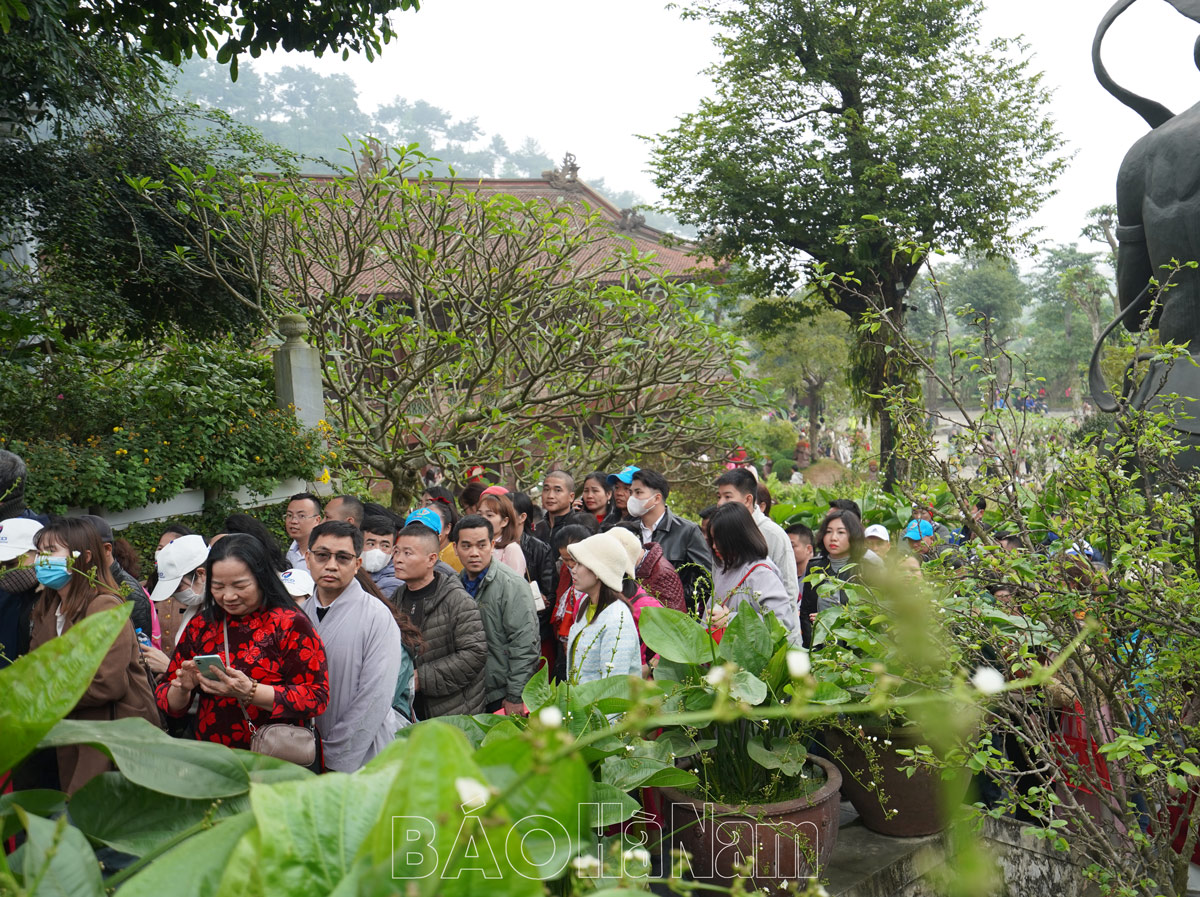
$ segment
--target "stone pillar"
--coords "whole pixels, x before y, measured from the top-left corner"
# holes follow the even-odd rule
[[[310,329],[304,315],[291,314],[282,316],[279,322],[279,329],[286,341],[273,353],[277,406],[284,409],[293,404],[298,420],[307,428],[314,429],[325,415],[322,381],[322,365],[319,351],[307,343],[304,338]]]

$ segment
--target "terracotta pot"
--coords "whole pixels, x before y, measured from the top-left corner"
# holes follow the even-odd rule
[[[911,761],[895,752],[899,749],[911,749],[924,742],[919,729],[911,727],[880,728],[864,727],[863,734],[877,738],[872,744],[878,765],[882,770],[882,780],[876,790],[870,787],[874,779],[861,741],[838,730],[825,731],[821,738],[843,775],[842,793],[853,805],[865,826],[872,831],[894,837],[914,837],[934,834],[944,829],[948,821],[942,809],[946,798],[960,804],[971,779],[965,770],[956,779],[944,780],[938,772],[927,767],[918,768],[910,778],[906,773]],[[895,815],[888,819],[889,810],[896,810]],[[953,793],[943,795],[943,789],[951,789]]]
[[[819,789],[806,797],[772,804],[732,806],[703,801],[694,794],[671,788],[659,788],[664,804],[663,810],[671,845],[684,848],[692,855],[690,877],[697,881],[729,886],[744,858],[755,861],[750,873],[755,889],[779,890],[784,882],[795,882],[824,870],[836,844],[839,822],[839,793],[843,778],[836,766],[825,759],[810,755],[809,760],[820,766],[827,779]]]

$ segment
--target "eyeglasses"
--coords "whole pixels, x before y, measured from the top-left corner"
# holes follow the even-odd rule
[[[331,558],[335,559],[339,566],[347,566],[351,564],[356,560],[358,556],[347,552],[337,552],[336,554],[326,551],[310,551],[309,553],[318,565],[324,565],[328,563]]]
[[[320,515],[308,514],[303,514],[292,512],[288,512],[284,514],[284,519],[287,521],[300,521],[317,517]]]

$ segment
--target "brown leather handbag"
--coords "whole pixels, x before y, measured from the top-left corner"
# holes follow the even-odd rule
[[[288,723],[271,723],[256,727],[251,720],[244,707],[239,700],[239,707],[245,718],[251,735],[250,750],[262,754],[291,762],[304,767],[310,767],[315,763],[317,754],[316,734],[310,721],[305,725],[295,725]],[[232,665],[232,656],[229,649],[227,625],[223,620],[223,631],[226,660]]]

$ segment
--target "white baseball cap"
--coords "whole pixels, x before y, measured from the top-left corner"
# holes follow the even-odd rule
[[[195,534],[179,536],[155,554],[159,578],[150,596],[153,601],[165,600],[174,594],[183,578],[204,564],[208,557],[209,547],[202,536]]]
[[[10,561],[35,548],[33,536],[44,527],[40,522],[29,518],[11,518],[0,521],[0,562]]]
[[[865,538],[874,538],[886,541],[890,540],[889,531],[882,525],[878,524],[874,524],[867,527],[865,531]]]
[[[309,572],[300,568],[291,568],[281,573],[280,578],[289,594],[296,598],[306,598],[313,595],[315,588],[315,582]]]

